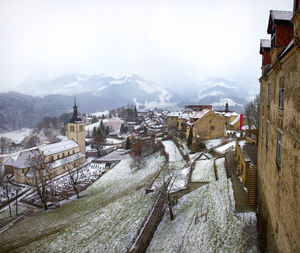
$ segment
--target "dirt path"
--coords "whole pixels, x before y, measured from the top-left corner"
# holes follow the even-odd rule
[[[235,151],[231,151],[225,154],[226,160],[226,170],[228,177],[230,177],[232,184],[234,193],[235,205],[235,210],[239,212],[256,211],[251,207],[246,205],[246,191],[245,191],[242,183],[239,178],[237,169],[237,165],[234,157],[235,155]]]

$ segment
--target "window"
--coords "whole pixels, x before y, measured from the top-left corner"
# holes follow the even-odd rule
[[[277,138],[276,153],[276,162],[279,167],[280,168],[281,168],[282,162],[282,132],[278,130],[277,133]]]
[[[215,128],[215,126],[210,126],[210,130],[214,130]]]
[[[264,117],[262,117],[261,126],[261,139],[263,139],[264,133]]]
[[[268,121],[267,120],[266,129],[266,139],[265,146],[266,144],[266,149],[268,149],[268,144],[269,130],[269,125],[270,125]]]
[[[83,131],[83,127],[84,126],[80,125],[80,129],[78,130]]]
[[[281,79],[280,77],[279,90],[279,108],[282,109],[284,108],[284,102],[285,90],[284,86],[285,80],[283,76]]]
[[[267,101],[267,105],[269,106],[270,105],[271,97],[271,84],[268,84],[268,88]]]
[[[70,128],[70,132],[75,132],[75,127],[71,125]]]

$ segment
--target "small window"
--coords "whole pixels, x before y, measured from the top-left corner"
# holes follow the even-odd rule
[[[54,161],[54,156],[51,156],[51,161]]]
[[[210,120],[210,123],[212,123],[212,120]]]
[[[267,120],[266,129],[266,139],[265,146],[266,144],[266,149],[268,149],[269,135],[269,129],[270,125],[268,121]]]
[[[80,125],[80,129],[78,130],[83,131],[83,127],[84,126]]]
[[[267,104],[269,107],[271,100],[271,84],[268,84],[268,89],[267,100]]]
[[[285,88],[284,89],[285,84],[284,86],[285,80],[283,76],[281,79],[280,77],[279,90],[279,108],[282,109],[284,108],[284,104]]]
[[[215,126],[210,126],[210,130],[213,130],[211,131],[215,130]]]
[[[70,128],[70,132],[75,132],[75,127],[71,125]]]
[[[277,133],[277,138],[276,153],[276,162],[280,169],[282,165],[282,132],[278,130]]]

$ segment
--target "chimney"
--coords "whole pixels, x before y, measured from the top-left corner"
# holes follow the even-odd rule
[[[227,102],[225,105],[225,111],[226,113],[229,112],[229,106]]]

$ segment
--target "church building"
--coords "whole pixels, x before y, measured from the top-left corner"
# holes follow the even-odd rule
[[[41,164],[42,169],[49,171],[49,178],[55,177],[83,164],[85,161],[85,128],[84,123],[78,114],[76,102],[75,101],[73,115],[67,126],[67,130],[68,140],[52,144],[40,146],[21,152],[20,154],[12,166],[14,175],[15,182],[19,183],[23,183],[35,186],[37,178],[35,170],[38,169],[36,163]]]

